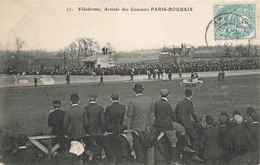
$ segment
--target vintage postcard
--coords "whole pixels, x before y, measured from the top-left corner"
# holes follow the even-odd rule
[[[141,164],[153,165],[158,164],[249,164],[255,165],[260,164],[259,159],[260,53],[260,0],[159,0],[155,1],[141,0],[30,0],[0,0],[0,164]]]

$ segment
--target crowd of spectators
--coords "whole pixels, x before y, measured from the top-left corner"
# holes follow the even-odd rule
[[[53,67],[55,68],[47,68],[43,67],[30,69],[13,69],[11,68],[0,71],[1,74],[27,75],[65,75],[67,72],[71,75],[120,75],[122,76],[127,75],[131,75],[132,71],[136,75],[140,75],[147,74],[147,71],[153,72],[154,70],[158,70],[167,73],[171,72],[172,73],[177,73],[181,70],[183,72],[205,72],[209,71],[230,70],[242,70],[255,69],[259,69],[259,59],[213,59],[209,60],[187,61],[179,61],[178,63],[170,62],[139,62],[131,63],[119,64],[113,67],[109,67],[95,68],[91,69],[84,67],[65,67],[65,68],[58,66]]]

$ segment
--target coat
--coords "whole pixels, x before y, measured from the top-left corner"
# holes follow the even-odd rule
[[[107,131],[110,131],[115,133],[119,133],[123,132],[124,128],[123,123],[126,110],[126,108],[125,106],[118,103],[119,102],[114,102],[114,103],[106,108],[105,117],[106,121]]]
[[[30,165],[36,164],[37,155],[34,151],[34,150],[26,148],[20,148],[22,149],[18,149],[16,153],[13,154],[13,160],[11,161],[16,161],[13,163],[18,163],[20,165],[28,165],[32,164]]]
[[[162,99],[154,103],[155,116],[155,120],[154,125],[155,126],[163,130],[172,130],[174,129],[172,123],[174,117],[173,110],[171,106],[166,100]]]
[[[191,121],[190,116],[191,115],[195,121],[198,121],[196,115],[194,111],[193,104],[190,100],[186,99],[183,100],[178,103],[174,112],[176,117],[177,122],[184,126],[187,129],[193,129],[193,125]]]
[[[153,103],[151,98],[146,96],[140,95],[139,95],[134,98],[130,100],[126,114],[130,119],[131,117],[130,125],[130,129],[136,130],[139,131],[146,131],[147,126],[151,126],[153,121],[152,121],[154,116],[151,115],[154,113],[153,107]]]
[[[249,131],[251,135],[254,142],[254,144],[253,149],[255,150],[259,150],[259,124],[258,122],[256,123],[252,123],[249,128]]]
[[[48,122],[48,126],[53,128],[52,129],[51,134],[54,135],[65,135],[66,133],[66,131],[63,126],[64,119],[65,113],[65,111],[58,109],[59,110],[54,110],[54,112],[51,112],[49,115]]]
[[[104,113],[104,109],[103,107],[98,105],[94,103],[91,103],[83,109],[85,109],[84,118],[84,120],[86,128],[87,133],[91,135],[103,135],[105,132],[105,126],[106,126]]]
[[[73,107],[65,112],[64,121],[63,125],[64,127],[67,131],[69,135],[69,137],[74,138],[81,138],[85,136],[86,136],[86,134],[84,124],[84,109],[78,106],[73,106]]]
[[[204,129],[203,133],[202,134],[200,139],[200,143],[202,147],[203,149],[204,147],[204,159],[207,160],[215,160],[219,159],[222,154],[224,153],[220,145],[219,140],[219,129],[213,126],[209,126],[208,128]]]
[[[243,124],[236,124],[231,128],[230,129],[230,140],[234,148],[235,147],[245,147],[248,151],[254,144],[254,142],[251,135],[248,130],[248,129],[245,128]]]

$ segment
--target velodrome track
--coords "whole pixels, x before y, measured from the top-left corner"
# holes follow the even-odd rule
[[[34,86],[34,75],[0,75],[0,88],[11,87],[27,87]],[[63,75],[38,75],[38,81],[37,85],[42,87],[45,86],[62,85],[66,85],[65,76]],[[94,84],[99,83],[100,77],[101,76],[92,77],[94,76],[83,76],[71,75],[70,79],[71,83],[71,85],[84,84],[88,83],[89,84],[93,83]],[[232,76],[253,75],[260,74],[260,69],[256,69],[254,70],[239,70],[225,71],[225,76],[227,77]],[[129,82],[130,76],[126,76],[122,77],[118,75],[107,75],[109,76],[104,76],[104,83],[121,82]],[[218,75],[218,71],[213,71],[209,72],[199,72],[198,74],[200,79],[207,78],[217,77]],[[134,78],[134,82],[153,81],[155,81],[159,79],[153,80],[148,80],[148,79],[147,75],[135,75]],[[173,80],[180,80],[179,75],[178,73],[174,73],[172,77]],[[190,77],[190,73],[183,73],[181,78],[188,78]],[[168,80],[167,75],[165,75],[162,80]]]

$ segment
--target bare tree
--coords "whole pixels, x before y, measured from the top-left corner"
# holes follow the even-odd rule
[[[73,41],[68,47],[67,49],[66,47],[66,50],[69,54],[72,60],[74,59],[75,54],[77,54],[77,47],[75,43]]]
[[[21,38],[17,37],[16,36],[16,40],[17,54],[19,58],[20,51],[23,46],[25,42],[24,41],[23,42]]]

